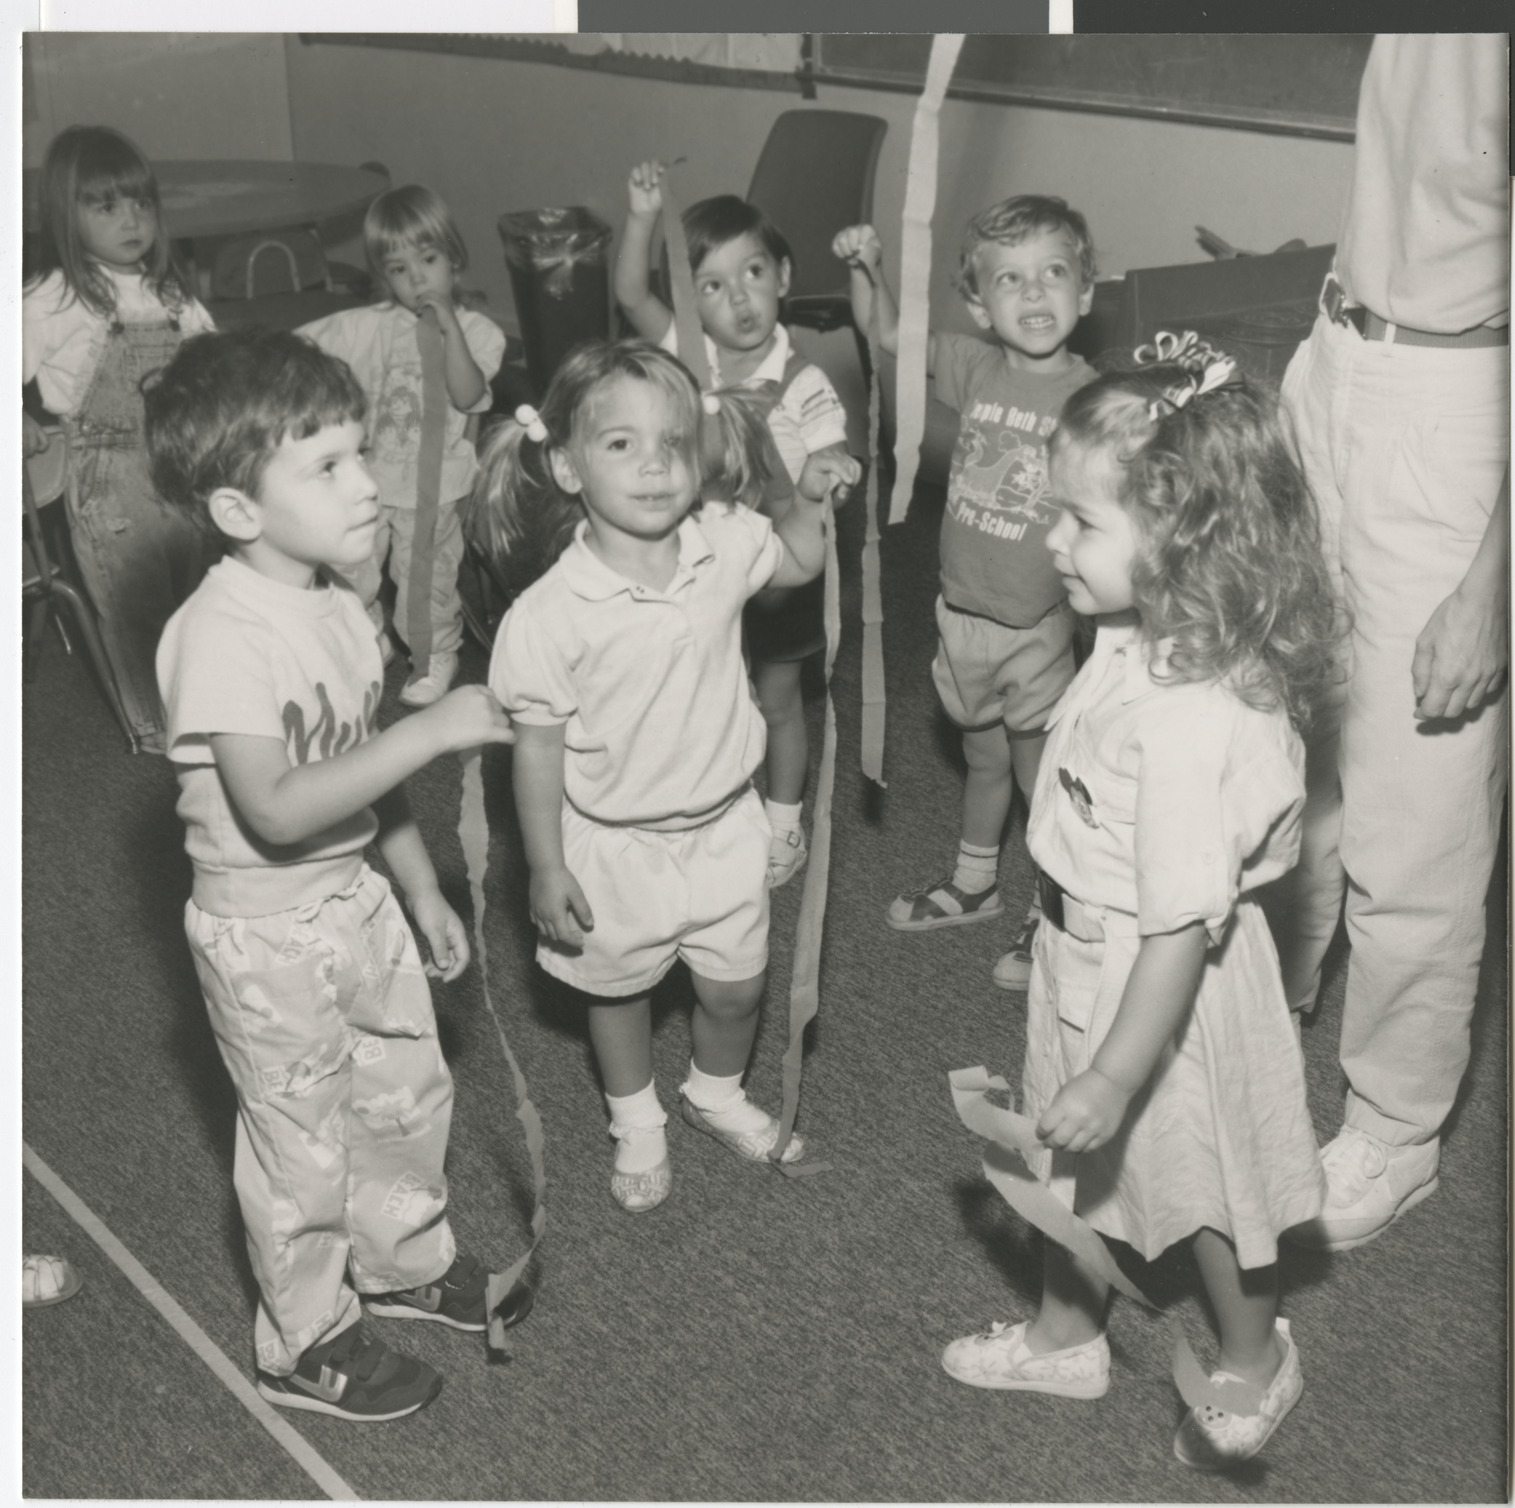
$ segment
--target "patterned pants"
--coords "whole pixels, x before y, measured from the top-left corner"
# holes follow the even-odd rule
[[[443,1168],[451,1116],[452,1082],[439,1048],[428,984],[412,933],[386,881],[366,866],[353,885],[336,896],[290,911],[254,918],[224,918],[187,905],[186,928],[212,1026],[239,1100],[234,1178],[260,1298],[255,1327],[257,1366],[273,1374],[288,1374],[304,1349],[359,1319],[358,1292],[381,1292],[431,1283],[450,1267],[456,1249],[445,1215],[447,1191]]]

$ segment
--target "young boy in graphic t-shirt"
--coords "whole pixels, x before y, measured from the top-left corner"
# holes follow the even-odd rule
[[[433,1366],[364,1335],[360,1310],[480,1332],[486,1325],[487,1274],[478,1258],[459,1253],[445,1213],[452,1081],[440,1049],[426,973],[450,981],[468,965],[463,924],[446,900],[404,796],[403,780],[442,753],[514,738],[508,716],[485,687],[463,686],[389,729],[376,726],[383,672],[377,631],[344,576],[372,557],[380,491],[362,459],[364,396],[348,366],[292,333],[254,328],[187,340],[144,398],[152,480],[165,503],[221,537],[229,552],[166,625],[156,658],[194,883],[185,927],[213,1029],[238,1100],[234,1177],[260,1300],[254,1325],[258,1392],[272,1403],[362,1422],[397,1418],[425,1406],[443,1385]],[[433,959],[425,965],[396,894],[364,858],[369,842],[378,845]]]
[[[1065,400],[1097,375],[1066,343],[1093,298],[1094,250],[1084,217],[1057,197],[1021,195],[985,209],[970,222],[962,246],[957,284],[973,320],[991,339],[933,332],[927,339],[927,368],[941,400],[960,414],[940,543],[939,647],[932,674],[946,713],[962,731],[967,765],[958,864],[945,879],[892,901],[887,920],[900,931],[919,931],[995,918],[1004,911],[997,887],[1000,841],[1016,785],[1029,801],[1045,740],[1045,719],[1074,674],[1074,617],[1044,541],[1059,512],[1047,495],[1047,444]],[[851,299],[858,326],[865,329],[876,303],[881,348],[898,354],[898,310],[881,270],[882,247],[876,231],[866,224],[841,231],[832,248],[851,268]],[[1031,946],[1041,914],[1034,899],[1019,934],[993,971],[995,984],[1023,991],[1029,982]]]

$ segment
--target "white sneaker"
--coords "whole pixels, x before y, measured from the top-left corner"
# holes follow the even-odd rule
[[[770,889],[780,888],[792,878],[805,863],[808,856],[808,848],[803,831],[798,828],[784,830],[775,828],[771,840],[767,871],[767,884]]]
[[[979,1388],[1033,1391],[1074,1398],[1098,1399],[1109,1390],[1110,1354],[1107,1340],[1103,1332],[1087,1343],[1050,1353],[1034,1354],[1024,1340],[1029,1321],[1011,1327],[996,1322],[987,1330],[949,1342],[942,1355],[942,1367],[955,1379]]]
[[[1320,1216],[1285,1233],[1290,1241],[1331,1251],[1349,1250],[1370,1241],[1401,1216],[1438,1189],[1439,1141],[1408,1145],[1391,1145],[1355,1127],[1347,1126],[1322,1150],[1321,1157],[1328,1184],[1328,1195]]]
[[[23,1308],[47,1307],[67,1300],[79,1291],[82,1281],[66,1258],[47,1255],[25,1255],[23,1259]]]
[[[1188,1411],[1174,1436],[1173,1449],[1178,1460],[1196,1470],[1222,1470],[1256,1456],[1303,1393],[1303,1383],[1297,1348],[1291,1338],[1288,1320],[1276,1320],[1276,1329],[1285,1349],[1283,1361],[1262,1397],[1257,1414],[1236,1415],[1209,1404]],[[1210,1379],[1215,1382],[1240,1380],[1230,1373],[1218,1370]]]
[[[449,690],[456,676],[458,667],[458,655],[453,652],[432,652],[428,672],[423,678],[407,682],[399,696],[400,703],[410,707],[421,708],[433,704]]]
[[[1028,990],[1032,972],[1032,956],[1036,935],[1042,919],[1042,914],[1039,901],[1034,900],[1011,947],[996,963],[991,974],[992,982],[1001,989],[1013,992],[1024,992]]]

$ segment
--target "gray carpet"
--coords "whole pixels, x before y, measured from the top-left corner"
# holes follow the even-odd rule
[[[499,1363],[476,1340],[433,1326],[370,1321],[373,1331],[445,1369],[445,1392],[421,1415],[379,1427],[296,1414],[294,1424],[361,1495],[378,1498],[885,1501],[1503,1501],[1507,1495],[1506,894],[1496,883],[1471,1072],[1449,1136],[1436,1198],[1357,1253],[1286,1256],[1282,1277],[1306,1376],[1304,1400],[1258,1461],[1228,1478],[1188,1474],[1169,1450],[1179,1413],[1162,1318],[1118,1301],[1110,1318],[1115,1371],[1109,1396],[1094,1404],[966,1389],[940,1371],[942,1344],[991,1320],[1028,1317],[1038,1288],[1038,1243],[978,1176],[979,1146],[955,1119],[945,1073],[977,1062],[1018,1077],[1023,1009],[988,982],[1014,921],[912,937],[890,932],[881,918],[896,890],[939,873],[953,851],[961,770],[928,682],[938,500],[884,540],[889,671],[888,792],[871,791],[858,773],[857,508],[843,515],[848,637],[835,676],[842,749],[820,1019],[810,1032],[800,1129],[832,1172],[798,1182],[746,1165],[675,1121],[669,1129],[678,1185],[670,1202],[647,1217],[626,1217],[607,1193],[611,1150],[581,1018],[534,969],[504,751],[488,759],[493,840],[488,923],[493,992],[546,1125],[549,1211],[536,1310]],[[179,929],[189,878],[166,765],[123,755],[85,670],[50,643],[24,709],[24,1132],[28,1141],[249,1376],[252,1292],[230,1180],[233,1107]],[[25,1246],[68,1252],[86,1277],[82,1295],[24,1320],[24,1490],[29,1496],[303,1498],[315,1489],[39,1187],[26,1180]],[[525,1247],[531,1185],[508,1078],[473,972],[436,996],[458,1092],[450,1171],[453,1220],[462,1242],[502,1266]],[[772,979],[750,1087],[776,1108],[798,883],[776,896]],[[443,760],[411,782],[412,799],[450,896],[467,915],[467,890],[456,835],[457,765]],[[1345,954],[1338,951],[1305,1045],[1318,1132],[1335,1132],[1342,1088],[1335,1055]],[[1212,1342],[1191,1257],[1178,1248],[1150,1266],[1123,1257],[1147,1292],[1181,1316],[1206,1355]],[[674,977],[658,995],[658,1079],[669,1104],[688,1058],[687,983]],[[1002,874],[1009,918],[1020,915],[1031,886],[1017,812]],[[483,655],[470,652],[464,674],[482,677]]]

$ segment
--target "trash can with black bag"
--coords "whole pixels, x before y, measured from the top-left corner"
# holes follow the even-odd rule
[[[498,221],[532,383],[540,397],[563,358],[576,346],[588,340],[608,338],[611,328],[609,269],[612,228],[581,206],[508,212]]]

